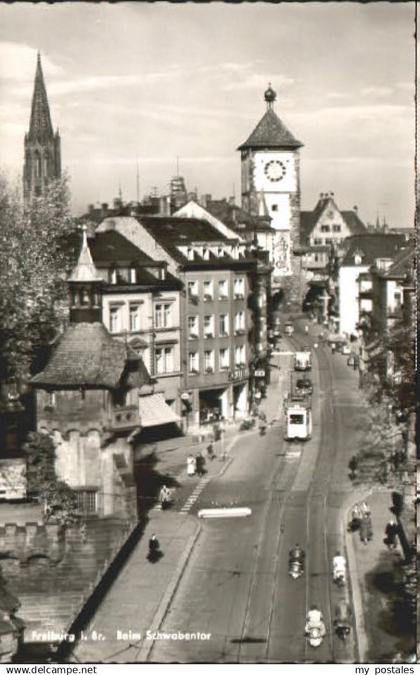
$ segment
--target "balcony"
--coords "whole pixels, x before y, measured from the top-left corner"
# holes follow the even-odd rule
[[[206,331],[204,335],[205,339],[209,339],[214,338],[214,333],[210,331],[207,332]]]
[[[113,431],[128,431],[132,430],[140,425],[140,418],[138,406],[134,405],[124,406],[114,408],[111,416],[110,429]]]
[[[209,302],[213,301],[213,295],[209,294],[204,294],[203,298],[204,302]]]

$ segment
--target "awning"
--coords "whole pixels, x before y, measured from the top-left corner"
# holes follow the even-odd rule
[[[167,404],[162,394],[153,394],[139,397],[139,405],[140,423],[142,427],[150,427],[164,424],[175,423],[179,421],[180,419]]]

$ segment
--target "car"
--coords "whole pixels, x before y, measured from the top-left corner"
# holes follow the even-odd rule
[[[296,382],[296,389],[306,394],[312,394],[313,390],[313,386],[311,380],[308,378],[299,378]]]

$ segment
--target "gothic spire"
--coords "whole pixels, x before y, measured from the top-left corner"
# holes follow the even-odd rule
[[[37,62],[35,78],[31,112],[29,132],[28,136],[30,140],[46,140],[53,137],[53,131],[47,95],[42,69],[40,52],[37,53]]]

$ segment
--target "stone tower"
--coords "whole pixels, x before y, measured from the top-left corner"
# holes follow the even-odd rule
[[[61,174],[61,142],[58,130],[54,133],[52,125],[48,101],[42,68],[40,54],[38,53],[30,120],[29,130],[25,135],[24,148],[23,190],[25,203],[29,203],[34,196],[39,196],[49,181],[60,178]]]
[[[299,246],[300,216],[300,176],[299,153],[302,143],[294,137],[274,111],[276,92],[269,86],[264,95],[267,108],[265,113],[256,127],[247,140],[237,149],[241,151],[241,181],[242,207],[255,216],[261,215],[262,203],[271,220],[271,233],[260,243],[268,251],[270,260],[274,267],[272,278],[272,290],[284,289],[293,285],[293,279],[299,275],[299,262],[292,254]]]

